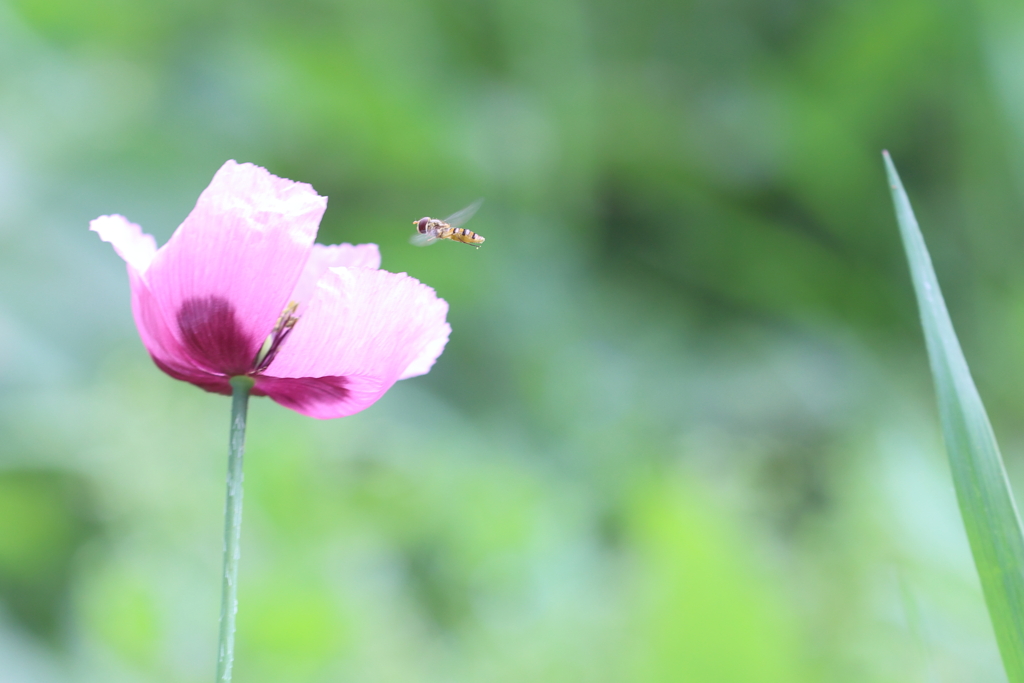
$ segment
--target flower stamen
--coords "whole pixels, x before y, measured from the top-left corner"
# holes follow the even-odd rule
[[[293,315],[300,304],[293,301],[288,304],[278,319],[273,329],[267,338],[253,362],[253,368],[252,373],[258,373],[264,371],[271,363],[285,340],[299,320],[299,316]]]

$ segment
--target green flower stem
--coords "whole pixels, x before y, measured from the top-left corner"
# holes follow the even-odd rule
[[[236,376],[229,381],[233,387],[225,513],[224,548],[224,571],[220,620],[217,677],[217,683],[231,683],[234,649],[235,622],[237,611],[237,584],[242,516],[243,488],[243,460],[248,400],[254,381],[248,376]]]

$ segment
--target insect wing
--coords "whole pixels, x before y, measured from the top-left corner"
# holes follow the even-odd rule
[[[410,237],[410,243],[416,246],[429,246],[437,241],[437,236],[434,234],[424,234],[416,233]]]
[[[483,198],[477,200],[468,206],[444,219],[443,222],[448,224],[453,228],[459,227],[469,221],[483,203]]]

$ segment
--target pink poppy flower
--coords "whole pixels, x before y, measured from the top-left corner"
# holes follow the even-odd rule
[[[253,395],[268,396],[280,404],[314,418],[349,416],[372,405],[398,380],[427,373],[448,341],[447,304],[430,288],[411,277],[379,270],[380,255],[376,244],[325,246],[313,243],[328,199],[317,194],[310,185],[279,178],[257,166],[229,161],[221,167],[191,213],[162,248],[157,249],[155,239],[120,215],[100,216],[89,226],[127,262],[133,313],[142,341],[158,367],[168,374],[212,392],[230,394],[229,378],[246,374],[254,379]]]

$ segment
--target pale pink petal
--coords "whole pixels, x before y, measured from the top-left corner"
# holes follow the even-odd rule
[[[358,267],[379,269],[381,260],[380,253],[376,244],[365,244],[355,245],[345,243],[327,246],[315,243],[304,269],[292,294],[291,300],[299,304],[299,312],[303,311],[308,304],[315,290],[317,281],[324,275],[329,267]]]
[[[108,215],[99,217],[90,222],[90,230],[97,232],[102,241],[111,243],[116,252],[125,260],[128,265],[139,273],[145,273],[157,251],[155,239],[150,235],[143,233],[141,228],[120,215]]]
[[[409,370],[426,366],[425,356],[437,357],[441,338],[446,340],[450,330],[445,318],[449,307],[431,288],[406,275],[361,268],[330,268],[319,281],[308,307],[265,375],[282,380],[279,386],[264,385],[261,377],[256,382],[272,398],[305,414],[324,418],[348,415],[368,407]],[[285,393],[286,378],[297,378],[307,383],[318,378],[330,378],[335,389],[332,395],[325,391],[311,407],[299,408],[287,402],[294,401],[295,392]]]
[[[126,261],[130,285],[132,309],[138,331],[145,347],[158,366],[173,377],[197,384],[211,391],[231,392],[226,378],[214,376],[195,366],[193,360],[171,332],[162,313],[145,280],[144,274],[156,252],[156,245],[153,237],[142,232],[139,226],[118,215],[100,217],[90,222],[90,229],[98,233],[102,240],[111,243],[117,253]]]
[[[200,386],[208,391],[230,395],[231,391],[227,376],[199,367],[192,356],[181,344],[172,333],[157,303],[143,277],[129,265],[128,272],[130,281],[132,310],[139,333],[144,345],[156,364],[165,372],[174,377]]]
[[[248,373],[255,356],[286,305],[303,270],[326,205],[326,198],[318,196],[311,186],[273,176],[261,167],[229,161],[219,170],[187,218],[155,256],[146,273],[146,280],[172,333],[192,358],[209,370],[228,375]]]
[[[401,375],[399,379],[406,379],[426,374],[432,367],[445,348],[451,332],[450,326],[446,325],[434,330],[434,337],[425,344],[421,353],[412,362]]]

